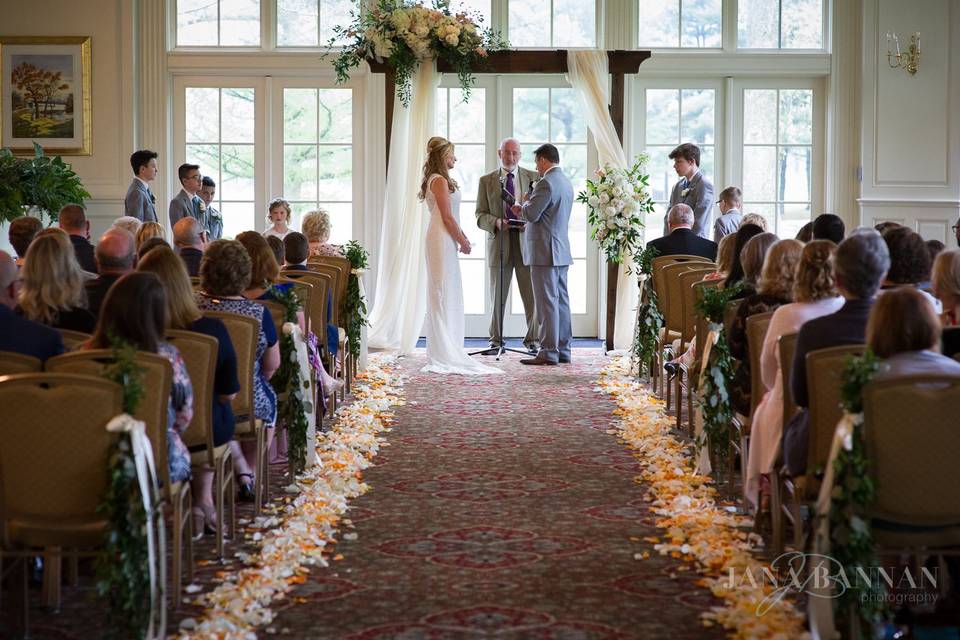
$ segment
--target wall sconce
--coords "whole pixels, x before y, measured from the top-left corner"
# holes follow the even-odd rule
[[[918,69],[920,58],[920,33],[916,32],[910,36],[910,43],[906,52],[902,53],[900,46],[899,39],[896,33],[887,32],[886,36],[887,40],[887,57],[888,65],[892,68],[904,68],[909,74],[914,75]],[[891,39],[895,46],[896,53],[894,55],[891,49]],[[896,61],[891,60],[894,56]]]

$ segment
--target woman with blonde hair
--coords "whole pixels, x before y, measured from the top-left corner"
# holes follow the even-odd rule
[[[931,282],[933,293],[941,302],[943,311],[941,321],[944,327],[952,327],[960,324],[960,250],[943,250],[935,257],[932,273]]]
[[[46,229],[37,234],[27,250],[21,273],[22,285],[17,312],[26,318],[56,328],[92,333],[96,326],[96,318],[86,307],[85,278],[76,258],[73,246],[66,233],[58,229]]]
[[[136,242],[136,250],[138,254],[142,245],[147,239],[156,237],[166,241],[166,233],[164,227],[159,224],[160,223],[150,221],[152,222],[144,222],[139,228],[135,236]]]
[[[485,366],[470,358],[464,350],[464,305],[458,251],[469,255],[472,246],[458,223],[461,195],[457,183],[448,174],[457,161],[454,145],[443,137],[434,137],[429,140],[418,197],[426,203],[430,214],[425,243],[427,282],[427,301],[426,344],[428,363],[422,371],[446,374],[478,375],[503,373],[498,369]]]
[[[704,277],[705,280],[710,280],[725,279],[729,273],[734,261],[734,253],[736,242],[736,233],[731,233],[723,236],[718,243],[717,260],[717,271]]]
[[[288,226],[291,222],[292,213],[291,208],[288,202],[281,198],[275,198],[268,204],[268,222],[272,225],[263,234],[264,237],[276,237],[281,240],[292,231]]]
[[[780,449],[782,429],[784,381],[782,377],[778,341],[781,336],[797,332],[802,324],[812,319],[836,312],[842,307],[844,301],[837,291],[834,270],[835,243],[827,240],[815,240],[803,246],[795,277],[793,291],[794,302],[781,306],[774,311],[764,340],[760,361],[762,383],[768,390],[756,408],[751,428],[751,441],[744,490],[749,502],[763,510],[769,506],[769,475]]]
[[[308,241],[310,249],[310,256],[320,256],[343,257],[342,248],[329,243],[332,227],[329,212],[321,208],[309,212],[305,215],[301,224],[301,231]]]

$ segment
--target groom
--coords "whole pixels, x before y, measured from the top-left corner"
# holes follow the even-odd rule
[[[553,365],[571,362],[570,344],[572,329],[567,283],[568,267],[573,264],[568,235],[569,220],[574,196],[572,186],[559,165],[559,151],[551,144],[543,144],[534,152],[536,168],[541,178],[533,187],[532,192],[523,198],[523,203],[513,205],[513,212],[528,223],[524,234],[525,260],[530,267],[536,314],[539,325],[540,350],[536,357],[519,361],[526,365]]]

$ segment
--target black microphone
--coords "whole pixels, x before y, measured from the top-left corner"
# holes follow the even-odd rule
[[[506,178],[505,176],[501,176],[499,180],[501,185],[501,199],[505,202],[511,206],[517,202],[513,194],[510,193],[506,188],[505,184]]]

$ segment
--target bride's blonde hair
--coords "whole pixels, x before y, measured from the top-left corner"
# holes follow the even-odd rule
[[[436,173],[446,179],[450,193],[455,192],[458,187],[457,182],[450,177],[446,163],[446,158],[454,153],[454,144],[441,136],[435,136],[430,138],[427,144],[427,157],[423,167],[423,174],[421,188],[418,194],[418,199],[423,200],[426,195],[428,179]]]

